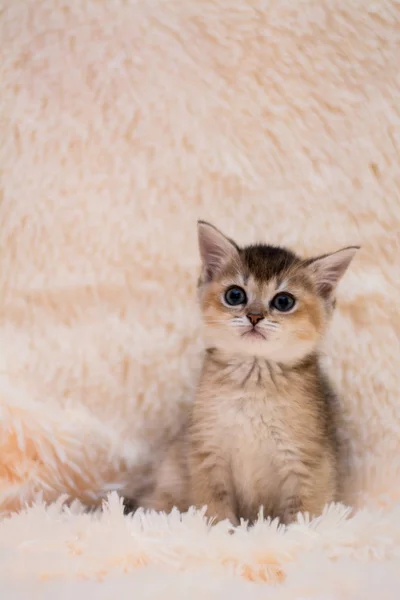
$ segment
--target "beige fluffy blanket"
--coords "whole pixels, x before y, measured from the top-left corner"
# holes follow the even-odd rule
[[[5,598],[188,598],[377,598],[400,597],[400,313],[400,6],[397,0],[297,0],[3,0],[0,17],[0,505],[4,517],[0,524],[0,597]],[[285,532],[267,521],[229,537],[224,523],[209,531],[201,514],[123,516],[117,493],[132,495],[159,458],[160,444],[175,432],[193,393],[202,350],[195,292],[198,265],[196,218],[208,219],[243,243],[256,240],[284,244],[309,255],[359,243],[363,247],[339,288],[338,309],[326,343],[327,364],[341,394],[351,455],[345,502],[361,510],[352,516],[344,506],[330,507],[320,521],[298,523]],[[87,515],[77,502],[99,506],[111,491],[104,510]],[[67,508],[52,503],[64,493],[68,496]]]

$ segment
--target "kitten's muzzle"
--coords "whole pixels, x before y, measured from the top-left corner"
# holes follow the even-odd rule
[[[264,315],[260,313],[249,313],[248,312],[247,317],[252,325],[255,326],[262,320],[264,319]]]

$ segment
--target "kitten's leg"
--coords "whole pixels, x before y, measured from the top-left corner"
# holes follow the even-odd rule
[[[319,516],[322,512],[325,505],[335,500],[337,484],[337,479],[334,464],[328,459],[313,467],[306,469],[303,464],[298,464],[293,466],[293,470],[287,474],[282,487],[280,513],[282,522],[287,525],[295,521],[299,512],[304,512],[309,514],[311,518]]]
[[[234,493],[230,471],[225,462],[218,458],[214,452],[206,452],[204,450],[193,452],[190,458],[190,483],[192,504],[199,508],[207,505],[207,516],[213,519],[214,523],[228,519],[235,526],[239,524],[239,520],[236,514]]]
[[[298,513],[303,512],[303,506],[302,501],[299,495],[291,494],[284,499],[282,506],[282,515],[281,520],[286,526],[295,521],[296,521]]]

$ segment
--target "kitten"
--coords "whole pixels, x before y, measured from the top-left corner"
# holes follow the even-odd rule
[[[319,364],[319,345],[333,311],[335,287],[346,270],[358,248],[350,247],[313,259],[301,259],[289,250],[261,244],[241,248],[210,224],[200,221],[198,227],[202,270],[199,282],[199,297],[204,325],[206,352],[196,397],[186,430],[171,447],[162,466],[158,486],[146,503],[148,507],[170,510],[175,503],[182,510],[190,505],[207,506],[207,515],[217,521],[228,519],[236,526],[242,518],[254,522],[262,505],[265,515],[280,518],[283,523],[289,524],[301,510],[318,516],[326,503],[336,500],[340,482],[336,398]],[[165,485],[172,472],[175,484]]]

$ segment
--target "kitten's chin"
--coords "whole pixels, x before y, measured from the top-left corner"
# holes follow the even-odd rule
[[[248,340],[253,341],[266,341],[267,339],[266,335],[255,329],[251,329],[251,330],[244,332],[241,337],[245,340],[248,341]]]
[[[283,344],[276,340],[269,340],[264,336],[255,331],[244,334],[238,337],[207,336],[207,346],[215,348],[227,355],[246,356],[251,356],[264,359],[270,362],[292,365],[297,363],[312,353],[315,349],[316,345],[315,341],[300,342],[291,344],[287,343]]]

